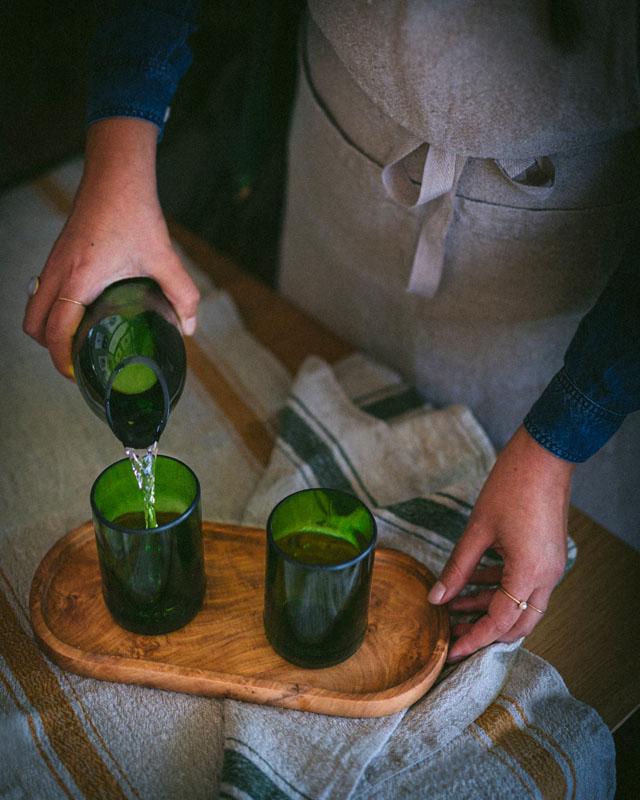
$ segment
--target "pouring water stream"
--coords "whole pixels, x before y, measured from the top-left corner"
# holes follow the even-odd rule
[[[125,453],[130,461],[137,484],[142,493],[146,528],[157,528],[155,508],[155,468],[158,449],[158,442],[156,441],[145,450],[139,451],[130,447],[125,447]]]

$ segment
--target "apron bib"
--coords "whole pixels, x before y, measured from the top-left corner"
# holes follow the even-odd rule
[[[540,153],[534,158],[475,158],[422,140],[392,119],[356,84],[319,30],[310,22],[301,47],[299,87],[290,133],[287,199],[281,251],[280,288],[284,295],[357,347],[398,370],[435,404],[463,403],[469,405],[497,447],[502,447],[560,366],[566,348],[582,316],[593,305],[624,248],[639,210],[636,186],[640,185],[640,137],[634,131],[561,153]],[[631,446],[640,451],[640,425],[631,417],[618,435],[580,471],[575,484],[589,502],[578,503],[601,518],[610,504],[605,482],[598,501],[592,474],[597,462],[619,462],[622,477],[638,475],[631,461]],[[615,530],[627,525],[618,515],[611,526]],[[635,425],[635,435],[624,433]]]

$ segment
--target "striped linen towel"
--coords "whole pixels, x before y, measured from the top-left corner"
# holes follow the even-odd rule
[[[106,464],[122,456],[107,428],[97,423],[73,385],[54,373],[44,351],[20,332],[25,285],[40,270],[65,218],[63,193],[22,185],[0,197],[0,231],[5,265],[0,303],[0,367],[3,376],[0,415],[3,467],[0,473],[0,792],[2,800],[68,798],[147,800],[202,799],[225,795],[237,798],[404,797],[610,797],[614,761],[612,740],[596,713],[570,697],[557,674],[545,662],[514,646],[495,646],[459,665],[410,710],[382,720],[343,720],[81,678],[56,667],[36,648],[26,610],[31,578],[43,555],[62,535],[91,516],[88,499],[91,482]],[[330,368],[318,361],[309,361],[293,387],[289,371],[243,327],[233,305],[192,263],[190,267],[203,293],[199,330],[189,349],[189,382],[163,437],[162,452],[185,459],[201,478],[204,516],[224,521],[261,521],[276,498],[310,482],[349,485],[376,509],[383,542],[408,551],[437,571],[459,532],[494,455],[471,416],[462,408],[432,411],[391,373],[355,355]],[[56,174],[57,183],[72,192],[80,171],[73,163]],[[281,437],[275,437],[275,419],[282,413]]]
[[[492,798],[496,797],[601,798],[613,796],[614,753],[610,734],[594,711],[571,697],[557,672],[541,659],[516,645],[495,644],[445,672],[439,684],[409,710],[376,720],[335,719],[307,713],[251,706],[233,701],[225,702],[225,746],[220,797],[238,800],[348,798]],[[465,526],[467,516],[495,457],[490,444],[469,410],[459,405],[434,411],[389,372],[355,354],[338,365],[335,372],[318,358],[308,358],[296,379],[280,419],[280,428],[272,458],[247,508],[243,522],[262,525],[274,503],[295,490],[318,485],[343,489],[359,496],[375,512],[381,544],[406,551],[438,573]],[[575,559],[575,544],[570,544],[570,559]]]

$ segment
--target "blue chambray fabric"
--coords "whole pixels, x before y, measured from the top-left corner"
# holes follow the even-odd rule
[[[106,118],[116,116],[136,117],[149,120],[158,126],[160,139],[169,113],[169,107],[180,80],[191,64],[192,56],[187,40],[189,35],[195,30],[196,17],[200,4],[192,0],[155,0],[151,2],[128,2],[124,0],[113,0],[102,4],[98,24],[92,40],[89,55],[89,89],[86,113],[87,124]]]
[[[575,462],[585,461],[605,444],[621,425],[626,415],[640,409],[640,236],[636,235],[635,239],[626,251],[621,264],[608,283],[594,307],[582,320],[566,352],[563,367],[554,377],[523,422],[530,434],[542,445],[560,457]]]

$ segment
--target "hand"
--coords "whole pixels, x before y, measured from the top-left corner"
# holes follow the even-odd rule
[[[190,335],[194,332],[199,293],[173,249],[157,196],[155,173],[157,127],[144,119],[112,118],[95,123],[89,128],[84,174],[70,215],[48,258],[40,277],[40,285],[35,295],[28,301],[23,323],[24,331],[49,350],[54,365],[66,377],[72,377],[71,354],[72,338],[84,312],[82,306],[58,300],[65,296],[88,306],[110,283],[126,278],[145,276],[155,279],[175,309],[184,334]]]
[[[485,612],[475,623],[457,625],[453,632],[457,640],[449,652],[448,661],[456,661],[496,641],[511,642],[529,634],[543,616],[530,607],[522,611],[514,601],[495,588],[485,589],[472,596],[457,597],[466,584],[502,585],[515,598],[528,601],[539,609],[546,610],[552,590],[562,576],[566,560],[567,522],[571,479],[575,465],[556,457],[536,442],[521,426],[500,454],[481,492],[465,530],[428,597],[433,604],[449,603],[450,610],[470,613]],[[490,546],[503,558],[503,566],[477,569],[480,558]]]

